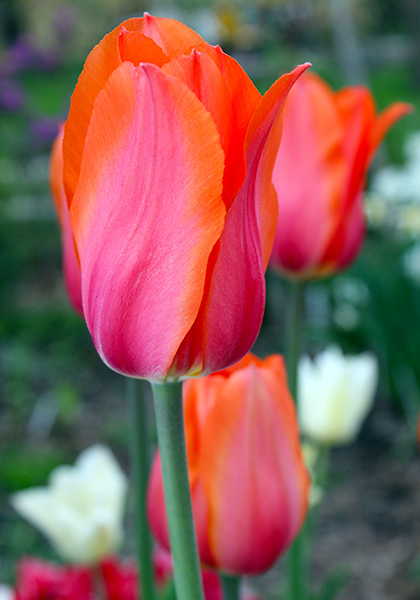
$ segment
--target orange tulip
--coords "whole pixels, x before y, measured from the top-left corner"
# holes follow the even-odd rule
[[[58,219],[61,229],[63,261],[63,268],[65,283],[69,299],[73,307],[79,314],[83,314],[81,291],[81,276],[80,267],[76,256],[73,236],[70,224],[68,207],[63,185],[63,162],[62,143],[64,130],[64,126],[62,125],[53,144],[50,160],[49,171],[50,187]]]
[[[214,372],[237,361],[248,351],[258,334],[264,309],[265,295],[264,272],[272,246],[277,206],[271,175],[281,135],[282,107],[288,92],[307,64],[280,78],[262,98],[237,62],[178,21],[145,15],[143,19],[129,19],[106,36],[88,57],[73,95],[63,141],[64,183],[70,211],[70,220],[81,266],[84,315],[98,353],[111,368],[128,375],[159,381]]]
[[[307,73],[300,79],[289,95],[284,114],[284,126],[282,142],[278,151],[273,174],[273,182],[277,193],[279,209],[275,239],[270,261],[271,267],[293,278],[307,279],[325,276],[345,268],[356,258],[364,239],[365,229],[365,220],[363,212],[363,193],[367,170],[386,132],[400,118],[411,110],[411,106],[404,103],[394,103],[377,116],[373,97],[369,90],[362,86],[345,88],[335,94],[319,76]]]
[[[286,375],[282,357],[274,355],[262,360],[249,353],[244,359],[231,368],[201,379],[185,381],[183,389],[185,424],[190,483],[198,545],[202,562],[232,574],[255,574],[268,569],[293,541],[300,529],[307,511],[309,479],[301,453],[295,407],[287,386]],[[152,532],[162,545],[169,548],[169,538],[165,513],[160,458],[158,452],[154,460],[148,489],[148,514]]]

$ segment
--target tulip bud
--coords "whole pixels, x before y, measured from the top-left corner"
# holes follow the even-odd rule
[[[302,458],[294,403],[288,390],[283,359],[277,354],[262,360],[248,353],[244,359],[231,368],[201,379],[187,381],[183,387],[185,424],[190,483],[198,545],[202,562],[231,574],[253,574],[267,570],[287,548],[297,535],[306,515],[308,500],[309,477]],[[161,544],[168,548],[169,541],[164,503],[159,453],[154,460],[148,491],[148,513],[152,531]]]
[[[365,418],[372,406],[378,379],[378,367],[376,357],[367,353],[352,357],[343,356],[342,351],[332,346],[320,354],[313,361],[307,356],[303,357],[299,364],[298,408],[301,431],[316,442],[327,445],[338,445],[351,443],[356,437]]]
[[[60,466],[51,473],[48,487],[35,488],[16,493],[12,498],[12,504],[15,510],[46,535],[62,558],[73,563],[83,563],[94,564],[117,549],[122,539],[122,522],[127,483],[125,476],[109,449],[103,446],[98,445],[85,450],[78,458],[74,467]]]

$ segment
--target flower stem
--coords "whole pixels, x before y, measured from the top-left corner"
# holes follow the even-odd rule
[[[240,600],[240,588],[241,578],[237,576],[233,576],[225,574],[221,574],[221,578],[223,590],[223,594],[224,600]]]
[[[292,282],[289,294],[288,319],[287,323],[286,360],[288,375],[289,388],[293,398],[297,405],[298,391],[298,364],[301,347],[302,326],[303,316],[303,284],[299,282]],[[288,561],[288,600],[306,600],[307,596],[307,582],[308,572],[307,563],[306,532],[304,526],[299,535],[291,546],[287,555]]]
[[[182,383],[152,384],[154,399],[159,448],[161,457],[165,500],[169,529],[171,548],[174,566],[174,577],[177,596],[180,600],[203,600],[203,595],[192,511],[188,474],[185,440],[182,395]]]
[[[290,282],[289,299],[287,314],[286,351],[286,358],[289,388],[293,398],[297,405],[297,399],[298,383],[297,379],[298,369],[298,364],[301,348],[302,327],[303,315],[303,294],[304,288],[302,283],[298,282]]]
[[[126,395],[129,401],[130,409],[131,433],[131,459],[133,472],[135,505],[136,548],[140,574],[140,584],[141,592],[140,597],[154,600],[155,596],[152,557],[152,543],[146,515],[146,495],[149,470],[148,421],[147,400],[144,396],[144,390],[145,382],[126,377]]]

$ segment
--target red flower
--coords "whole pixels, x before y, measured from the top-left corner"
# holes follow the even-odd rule
[[[17,571],[17,583],[15,591],[15,596],[16,600],[94,600],[91,572],[85,567],[65,567],[32,558],[26,558],[19,563]]]

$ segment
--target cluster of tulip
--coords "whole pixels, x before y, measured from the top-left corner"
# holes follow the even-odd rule
[[[307,515],[310,478],[303,461],[295,407],[297,360],[289,365],[290,394],[282,357],[275,355],[262,360],[248,353],[258,334],[265,306],[265,270],[268,264],[296,282],[329,275],[348,266],[360,250],[364,235],[363,192],[367,168],[387,129],[410,108],[399,102],[377,116],[371,93],[361,86],[333,93],[319,77],[305,73],[308,63],[279,78],[263,97],[236,61],[177,21],[147,16],[123,22],[100,42],[88,57],[72,97],[68,118],[54,145],[51,166],[52,189],[62,230],[66,284],[72,303],[85,320],[99,355],[115,372],[152,381],[160,452],[154,459],[148,491],[148,513],[152,531],[161,544],[172,551],[176,592],[181,600],[203,599],[198,561],[223,573],[224,598],[239,598],[236,576],[265,572],[293,542]],[[311,437],[327,426],[328,418],[320,426],[304,413],[328,395],[328,387],[316,394],[302,386],[302,424]],[[55,528],[70,532],[62,542],[68,544],[77,527],[74,511],[61,515],[58,527],[42,494],[37,509],[52,518],[43,531],[53,538]],[[90,499],[98,503],[98,545],[111,541],[101,529],[103,493]],[[349,417],[350,426],[342,425],[346,442],[357,429],[357,417]],[[343,434],[334,427],[326,436],[332,444]],[[356,403],[366,404],[351,397],[352,413],[358,413]],[[60,476],[55,484],[66,487],[66,476]],[[140,556],[143,583],[147,576]],[[151,588],[143,596],[153,598]]]
[[[134,560],[130,559],[123,561],[115,555],[123,540],[123,522],[127,488],[126,477],[108,448],[98,445],[85,450],[78,458],[74,467],[66,466],[58,467],[51,473],[48,487],[30,489],[15,494],[12,498],[12,504],[15,510],[46,535],[56,552],[69,566],[64,566],[26,557],[18,564],[15,590],[0,585],[0,600],[94,600],[99,597],[105,600],[135,600],[139,598],[138,569]],[[153,552],[153,566],[154,580],[158,590],[170,589],[173,567],[170,552],[158,545]],[[223,600],[221,583],[216,573],[208,569],[201,572],[205,600]],[[242,600],[260,600],[259,595],[244,586],[241,596]]]

